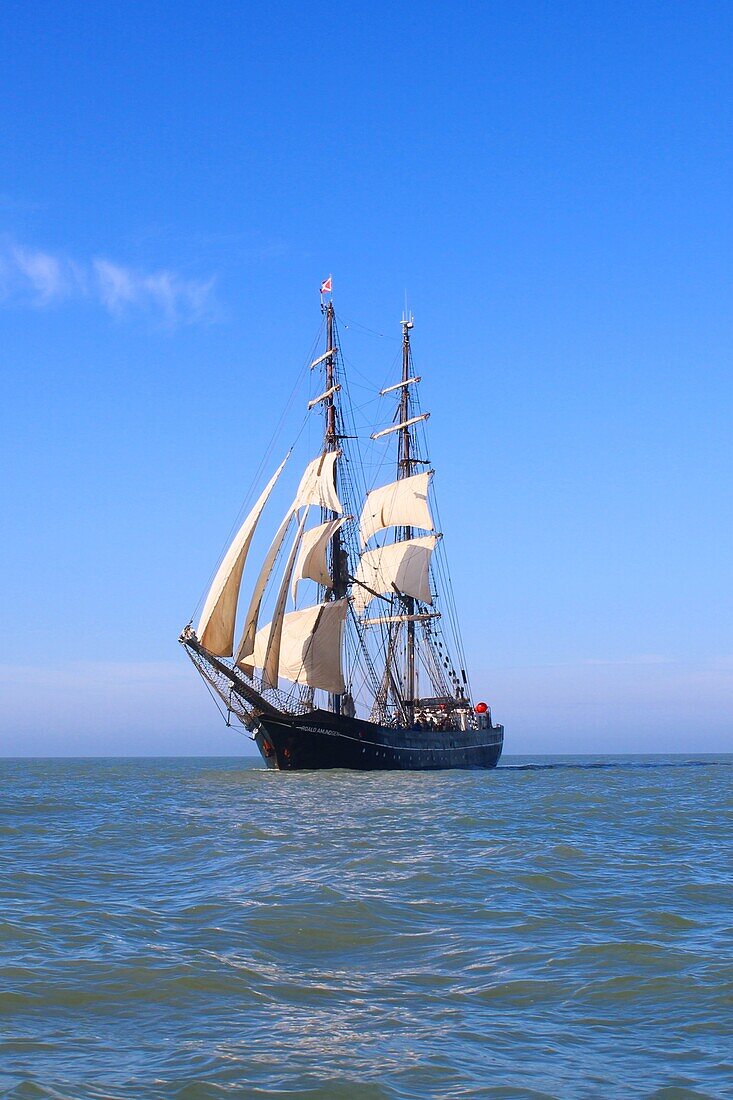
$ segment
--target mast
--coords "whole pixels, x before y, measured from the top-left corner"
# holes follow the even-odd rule
[[[333,304],[330,300],[325,307],[326,315],[326,358],[325,362],[326,382],[326,391],[331,390],[334,385],[334,356],[333,352],[334,326],[334,313]],[[337,447],[334,394],[331,393],[325,403],[325,451],[334,451]]]
[[[337,452],[339,445],[339,436],[337,430],[335,395],[335,319],[333,303],[330,299],[325,307],[326,321],[325,377],[326,392],[331,391],[325,403],[325,424],[324,447],[325,452]],[[339,599],[345,595],[348,581],[348,571],[343,568],[343,557],[340,529],[336,529],[331,540],[331,559],[333,588],[324,595],[326,599]],[[337,694],[330,694],[329,703],[331,712],[341,714],[341,696]],[[337,519],[337,514],[324,509],[324,519]],[[338,494],[338,481],[335,462],[334,467],[334,486]]]
[[[400,421],[404,426],[400,429],[398,448],[398,479],[411,476],[415,464],[412,457],[410,427],[408,423],[410,399],[408,381],[410,377],[410,332],[414,324],[412,316],[404,314],[401,322],[403,335],[402,352],[402,383],[399,409]],[[404,596],[406,617],[406,661],[405,704],[410,724],[414,721],[415,699],[415,622],[414,618],[415,602],[413,596]],[[401,534],[402,541],[412,539],[412,527],[403,527]]]

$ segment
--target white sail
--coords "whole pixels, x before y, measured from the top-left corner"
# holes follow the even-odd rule
[[[431,472],[426,472],[397,480],[368,493],[364,505],[360,519],[360,535],[362,547],[376,533],[390,526],[407,526],[432,531],[434,527],[427,498]]]
[[[376,594],[392,594],[396,588],[402,594],[413,597],[428,605],[432,603],[429,579],[429,568],[431,556],[437,540],[436,536],[431,535],[389,544],[362,554],[356,573],[352,593],[354,607],[357,612],[363,611]]]
[[[286,462],[287,457],[278,468],[235,536],[217,572],[208,594],[198,626],[198,640],[207,650],[218,656],[232,656],[236,611],[243,570],[254,532],[268,498]]]
[[[282,629],[288,590],[296,556],[302,537],[309,509],[306,507],[298,527],[293,545],[287,560],[271,621],[269,639],[263,667],[263,681],[273,688],[277,688],[278,680]]]
[[[343,509],[335,488],[335,463],[339,452],[333,451],[320,455],[309,463],[305,470],[295,497],[294,507],[311,504],[323,507],[338,513],[342,513]]]
[[[349,605],[345,598],[288,613],[283,617],[280,648],[279,675],[284,679],[339,694],[345,690],[341,659],[343,627]],[[266,663],[271,624],[267,624],[256,633],[253,653],[249,655],[249,661],[256,667],[263,668]]]
[[[293,516],[302,505],[314,504],[338,511],[343,510],[333,485],[334,468],[337,452],[330,452],[319,456],[307,465],[294,500],[287,512],[267,552],[252,594],[241,639],[236,656],[236,664],[246,671],[250,665],[245,655],[251,653],[258,622],[262,599],[276,559],[286,535],[288,527]]]
[[[294,568],[291,593],[294,603],[296,599],[298,582],[303,579],[310,579],[328,588],[332,587],[333,583],[327,564],[327,552],[330,541],[335,533],[346,521],[346,516],[336,520],[328,521],[306,531],[303,537],[299,554]]]
[[[253,590],[245,621],[244,629],[237,651],[235,661],[238,666],[244,667],[243,655],[252,651],[252,647],[257,628],[262,600],[277,556],[287,533],[288,528],[295,513],[292,505],[284,517],[268,550]]]

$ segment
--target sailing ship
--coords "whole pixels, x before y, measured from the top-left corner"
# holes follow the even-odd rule
[[[305,372],[319,392],[307,402],[307,418],[323,414],[319,452],[307,462],[295,492],[245,594],[244,569],[266,507],[289,462],[291,451],[276,469],[231,542],[209,588],[196,630],[191,619],[179,639],[227,718],[247,728],[268,767],[281,770],[310,769],[410,770],[495,767],[502,751],[504,728],[492,722],[490,707],[482,701],[474,706],[441,532],[436,529],[437,505],[424,428],[430,414],[421,410],[411,347],[413,317],[405,312],[402,319],[401,376],[378,395],[392,405],[392,423],[371,432],[367,445],[377,456],[379,485],[369,486],[363,441],[356,430],[329,279],[321,287],[323,350],[308,361]],[[384,466],[396,441],[390,477],[385,481]],[[239,639],[234,640],[240,602],[244,610]],[[270,620],[261,625],[267,603],[271,603]]]

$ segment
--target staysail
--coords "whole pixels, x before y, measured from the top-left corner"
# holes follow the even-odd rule
[[[235,536],[217,572],[208,594],[198,626],[198,639],[203,647],[217,656],[232,656],[237,602],[245,563],[255,529],[268,499],[287,461],[287,456],[278,468]]]
[[[328,452],[319,456],[307,465],[294,499],[284,518],[266,555],[252,595],[235,664],[251,677],[256,668],[261,669],[263,685],[277,689],[279,677],[333,692],[343,692],[345,688],[341,666],[341,640],[348,603],[344,598],[285,614],[289,586],[294,601],[299,580],[311,579],[330,588],[333,582],[328,569],[327,546],[348,517],[341,516],[318,525],[304,533],[307,516],[312,505],[338,512],[343,511],[334,486],[334,466],[338,452]],[[257,625],[261,604],[268,581],[292,520],[303,509],[296,534],[282,576],[271,621],[258,630]]]
[[[334,465],[338,454],[334,452],[320,455],[307,464],[294,499],[283,519],[266,554],[251,596],[240,643],[237,649],[235,663],[244,670],[249,663],[247,657],[252,651],[263,597],[277,557],[287,534],[291,521],[301,507],[313,504],[339,512],[343,511],[334,486]],[[300,579],[311,575],[305,572],[300,575]],[[298,578],[298,568],[296,564],[294,577]],[[298,564],[303,559],[300,554]]]
[[[238,647],[235,662],[239,667],[244,667],[244,655],[251,653],[257,628],[262,601],[275,561],[287,534],[288,529],[295,514],[295,508],[291,505],[284,517],[278,529],[266,554],[251,596],[241,640]]]
[[[308,513],[307,506],[299,523],[295,539],[286,564],[270,626],[270,634],[263,669],[263,681],[273,688],[277,688],[278,682],[282,629],[288,590],[296,556],[299,547]]]
[[[285,614],[282,620],[278,673],[283,679],[338,694],[345,691],[341,657],[343,629],[348,607],[348,599],[340,599]],[[248,656],[253,667],[264,668],[267,658],[270,629],[270,623],[256,633],[253,653]]]

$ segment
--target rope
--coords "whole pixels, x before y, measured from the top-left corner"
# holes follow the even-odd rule
[[[343,354],[338,326],[333,323],[334,380],[343,384],[336,407],[336,429],[340,437],[341,452],[339,489],[345,512],[355,516],[341,527],[341,542],[353,572],[362,552],[358,532],[358,515],[369,488],[383,483],[395,439],[388,435],[380,447],[371,446],[364,456],[361,443],[374,424],[370,414],[376,413],[376,424],[385,421],[383,399],[390,398],[392,424],[399,422],[400,402],[392,403],[396,394],[376,394],[371,383],[352,360]],[[349,604],[343,655],[346,687],[361,702],[372,698],[372,713],[382,721],[393,708],[401,709],[398,667],[406,658],[406,632],[384,623],[366,630]],[[440,610],[444,618],[422,621],[415,639],[416,697],[419,678],[424,673],[437,695],[454,695],[461,685],[451,652],[459,658],[461,670],[467,669],[448,559],[440,540],[431,567],[431,587],[435,593],[434,609]],[[311,397],[317,394],[322,372],[308,370],[324,335],[324,318],[260,461],[250,489],[241,506],[219,558],[220,563],[277,444],[297,396],[302,392],[304,376],[309,379],[307,390]],[[279,706],[302,712],[314,706],[315,690],[304,685],[294,685],[290,692],[266,688],[260,681],[256,690]],[[290,450],[305,436],[310,444],[317,431],[320,449],[323,437],[320,417],[311,417],[309,410],[302,419]],[[286,535],[277,553],[263,592],[261,610],[269,600],[285,554]],[[419,422],[413,435],[413,458],[426,462],[428,451],[425,422]],[[374,395],[355,404],[345,383],[347,369],[364,379],[369,385],[351,384]],[[210,692],[227,724],[232,713],[242,721],[241,715],[229,705],[225,714],[216,698],[224,698],[215,682],[199,668]],[[408,415],[422,412],[418,386],[406,391]],[[401,355],[401,347],[393,357],[381,388],[394,381],[396,365]],[[431,501],[438,530],[442,525],[436,491],[431,483]],[[402,341],[352,321],[347,323],[381,339]],[[400,598],[392,592],[389,597],[390,614],[401,610]],[[196,607],[198,611],[217,571],[213,571]],[[386,673],[388,653],[392,655],[391,665],[396,684]],[[385,531],[376,545],[385,545],[388,537]],[[385,661],[384,677],[376,670]],[[416,601],[417,609],[426,609]]]
[[[255,492],[265,469],[269,467],[272,454],[283,428],[287,416],[294,402],[297,391],[303,383],[304,375],[310,374],[309,368],[325,326],[323,319],[313,342],[307,359],[299,371],[285,407],[282,412],[253,476],[250,487],[241,504],[218,555],[217,563],[210,573],[191,615],[190,622],[195,618],[201,608],[212,583],[236,532],[241,524],[245,511],[253,501]],[[308,415],[306,414],[291,444],[289,454],[298,442],[308,422]]]

